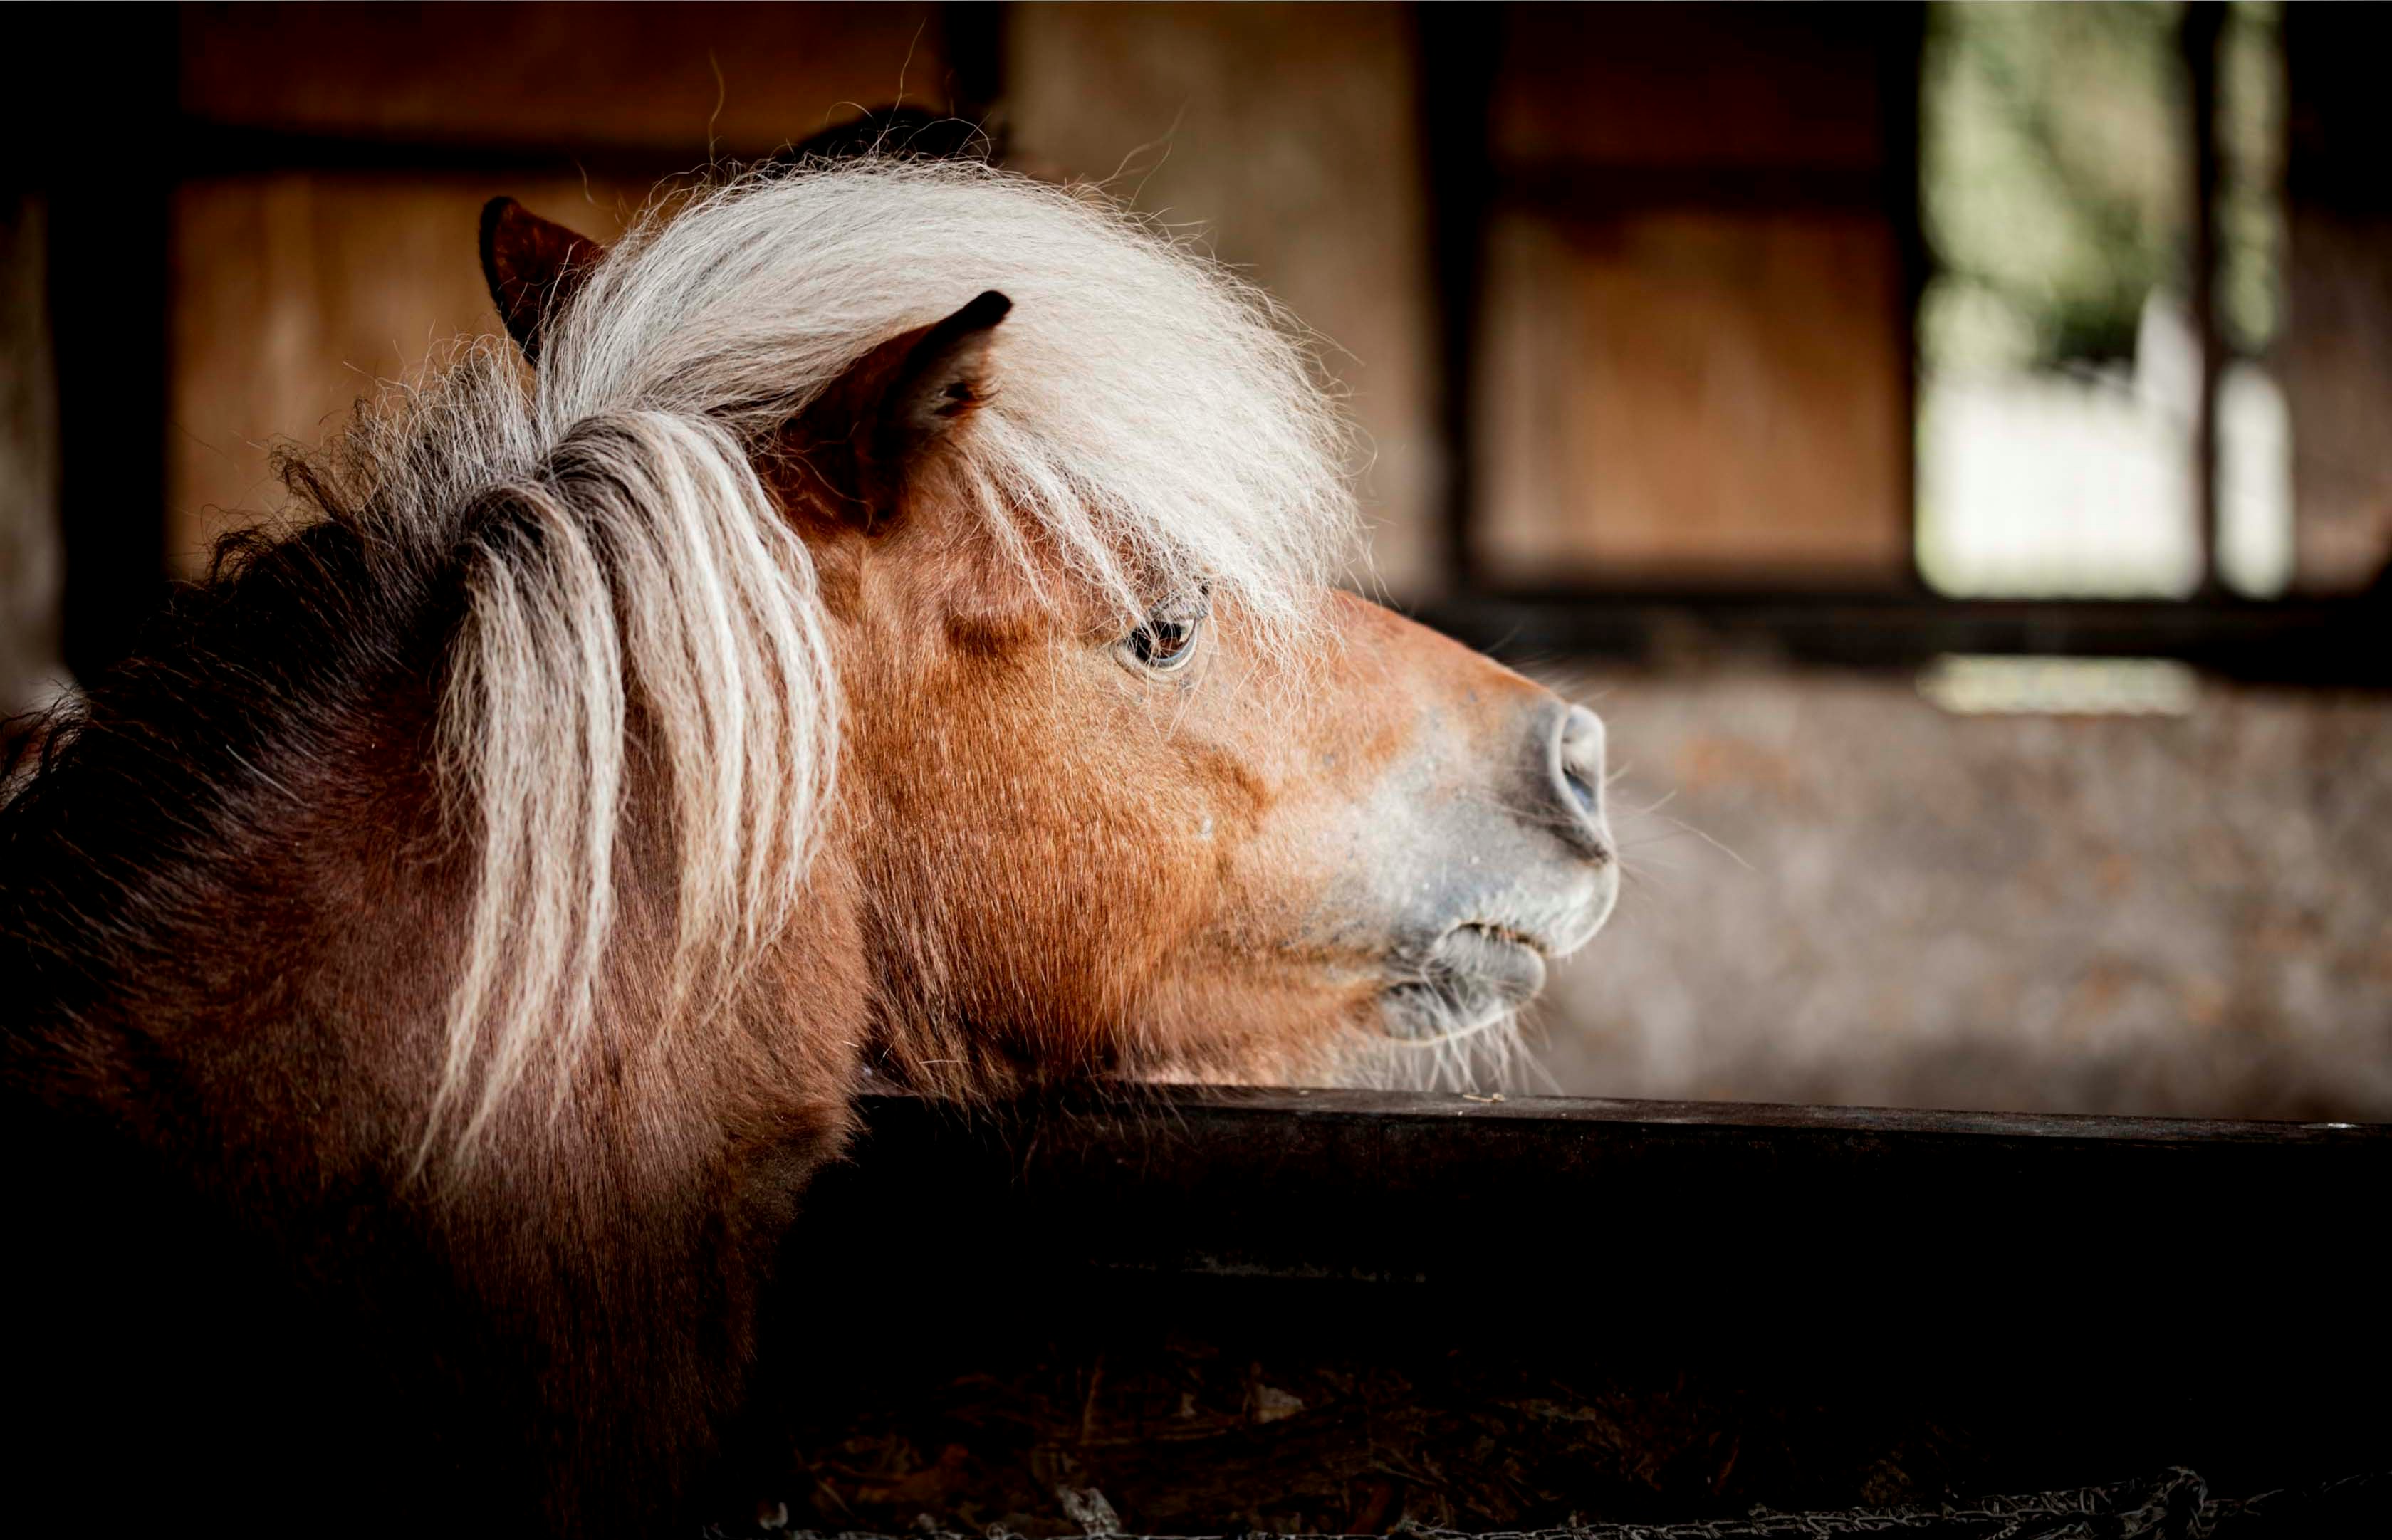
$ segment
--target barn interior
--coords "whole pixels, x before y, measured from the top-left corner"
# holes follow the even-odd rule
[[[1095,181],[1248,272],[1309,324],[1371,448],[1359,475],[1373,558],[1351,581],[1596,706],[1610,723],[1629,889],[1610,927],[1551,985],[1498,1117],[1535,1095],[2350,1123],[2392,1122],[2392,208],[2377,10],[2267,3],[2026,6],[201,6],[17,16],[0,212],[0,710],[30,708],[110,665],[220,533],[279,515],[275,443],[312,440],[454,339],[492,330],[474,231],[493,193],[605,239],[665,181],[762,158],[864,108],[903,101],[981,123],[1024,170]],[[2251,1225],[2287,1190],[2323,1236],[2309,1262],[2192,1277],[2184,1251],[2018,1255],[2035,1207],[1890,1274],[1869,1215],[1843,1212],[1834,1284],[1848,1293],[1802,1352],[1691,1376],[1670,1346],[1709,1329],[1674,1288],[1694,1272],[1710,1322],[1743,1308],[1720,1277],[1792,1287],[1680,1215],[1617,1305],[1660,1312],[1640,1358],[1604,1356],[1566,1291],[1615,1264],[1580,1236],[1514,1327],[1510,1280],[1475,1273],[1441,1303],[1478,1316],[1373,1360],[1356,1334],[1399,1315],[1371,1288],[1310,1301],[1262,1337],[1189,1325],[1212,1306],[1113,1289],[1153,1258],[1087,1263],[1073,1213],[1045,1210],[1034,1234],[1106,1307],[1008,1282],[1045,1349],[981,1335],[972,1375],[857,1343],[835,1372],[882,1389],[881,1423],[812,1430],[796,1487],[758,1485],[762,1528],[952,1528],[1565,1526],[2095,1483],[2195,1458],[2246,1491],[2360,1469],[2383,1423],[2328,1417],[2333,1364],[2383,1365],[2382,1340],[2227,1335],[2239,1374],[2204,1379],[2184,1357],[2235,1296],[2282,1324],[2333,1271],[2385,1145],[2364,1164],[2236,1168],[2217,1181]],[[836,1234],[906,1276],[907,1308],[945,1313],[987,1264],[938,1224],[855,1218]],[[1368,1423],[1381,1403],[1430,1407],[1410,1464],[1320,1474],[1320,1408]],[[1968,1310],[1906,1324],[1949,1375],[1870,1379],[1874,1304],[1932,1293]],[[2100,1303],[2065,1336],[1984,1328],[2021,1276]],[[1581,1474],[1475,1476],[1498,1444],[1539,1452]],[[2084,1455],[2099,1404],[2137,1425],[2108,1462]],[[1468,1218],[1466,1171],[1420,1188],[1433,1212]],[[1447,1345],[1505,1334],[1487,1369],[1466,1384]],[[2176,1347],[2119,1348],[2154,1298]],[[1302,1275],[1331,1243],[1294,1237],[1269,1264]],[[2072,1206],[2071,1247],[2127,1218]],[[1199,1456],[1250,1504],[1188,1485]],[[2032,1345],[2040,1383],[2022,1391],[2002,1355]],[[2217,1219],[2168,1186],[2171,1223]],[[1899,1212],[1935,1201],[1914,1183],[1887,1190]],[[2018,1189],[2056,1200],[2074,1169]]]
[[[11,101],[5,257],[5,692],[13,710],[121,654],[170,580],[202,571],[214,536],[278,512],[273,444],[325,434],[356,400],[491,322],[472,239],[478,205],[495,190],[604,238],[665,178],[764,156],[859,110],[900,100],[986,122],[1023,167],[1100,182],[1254,275],[1313,328],[1367,437],[1373,566],[1354,580],[1597,704],[1611,720],[1632,887],[1610,933],[1561,977],[1531,1029],[1540,1065],[1514,1091],[2228,1117],[2392,1117],[2392,743],[2378,581],[2392,548],[2392,286],[2379,97],[2360,71],[2382,26],[2364,7],[2185,6],[866,7],[205,6],[19,21],[36,79]],[[107,111],[74,59],[108,59]]]

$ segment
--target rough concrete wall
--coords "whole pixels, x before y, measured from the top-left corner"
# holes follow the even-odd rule
[[[65,679],[59,654],[59,601],[62,569],[58,498],[58,421],[46,306],[44,205],[29,195],[0,198],[0,718],[43,704]]]
[[[2392,1119],[2392,699],[2230,687],[2207,682],[2187,718],[1955,718],[1928,704],[1902,679],[1744,669],[1684,675],[1595,673],[1562,684],[1607,716],[1621,810],[1666,801],[1657,813],[1621,817],[1631,879],[1612,926],[1558,976],[1544,1011],[1546,1065],[1571,1094],[2207,1116]]]

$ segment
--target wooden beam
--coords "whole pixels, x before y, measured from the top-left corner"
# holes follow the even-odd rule
[[[2263,1272],[2278,1268],[2267,1236],[2320,1262],[2338,1243],[2372,1276],[2351,1222],[2392,1190],[2392,1127],[1546,1098],[1504,1101],[1375,1092],[1206,1090],[1062,1102],[965,1117],[941,1105],[891,1097],[870,1103],[867,1138],[840,1181],[856,1183],[870,1213],[973,1196],[1012,1240],[1052,1263],[1128,1272],[1353,1280],[1504,1295],[1518,1285],[1519,1245],[1531,1241],[1548,1265],[1601,1264],[1624,1253],[1723,1261],[1787,1246],[1870,1295],[1894,1278],[1963,1264],[2008,1226],[2044,1246],[2097,1248],[2116,1242],[2121,1223],[2177,1223],[2243,1235],[2240,1254]],[[1644,1307],[1684,1312],[1683,1284],[1671,1281]],[[2305,1296],[2328,1282],[2312,1275],[2299,1285]]]
[[[1688,588],[1678,589],[1542,589],[1466,597],[1423,608],[1419,618],[1472,645],[1507,656],[1614,659],[1644,664],[1693,652],[1844,667],[1915,668],[1945,653],[2174,658],[2225,677],[2257,682],[2379,689],[2392,687],[2392,607],[2382,596],[2259,602],[2217,598],[2201,601],[1947,600],[1903,593]]]
[[[1177,1090],[978,1110],[876,1097],[854,1158],[818,1180],[791,1239],[761,1346],[761,1412],[734,1459],[724,1511],[760,1502],[799,1529],[1066,1533],[1093,1488],[1131,1533],[1379,1532],[1401,1521],[1473,1529],[1696,1519],[2055,1489],[2190,1465],[2239,1494],[2379,1469],[2392,1418],[2375,1390],[2390,1367],[2376,1248],[2392,1130],[2372,1127],[1283,1091]]]

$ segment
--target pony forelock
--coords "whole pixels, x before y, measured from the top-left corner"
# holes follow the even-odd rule
[[[1351,555],[1356,522],[1349,474],[1350,430],[1320,384],[1305,333],[1263,291],[1097,193],[1034,181],[972,162],[880,158],[754,175],[699,196],[675,214],[642,222],[595,271],[549,343],[540,389],[543,417],[563,424],[622,397],[661,397],[728,423],[751,441],[782,426],[876,344],[950,314],[985,290],[1003,291],[1014,303],[994,341],[995,392],[950,449],[961,483],[997,538],[1025,552],[1034,545],[1134,618],[1163,587],[1205,584],[1235,594],[1260,623],[1280,632],[1300,625],[1323,579]]]
[[[1062,581],[1133,620],[1162,593],[1202,587],[1234,599],[1267,647],[1290,652],[1309,630],[1318,594],[1355,550],[1349,436],[1300,330],[1255,287],[1099,197],[971,163],[870,159],[753,174],[682,198],[636,223],[551,324],[535,380],[489,338],[352,425],[344,475],[355,486],[344,515],[395,544],[437,544],[461,569],[464,598],[439,723],[448,801],[478,851],[468,937],[423,1149],[470,1153],[516,1088],[544,1077],[560,1093],[598,1023],[632,747],[644,746],[678,876],[674,965],[660,1028],[716,1012],[798,905],[838,759],[839,702],[807,550],[778,512],[750,458],[867,352],[994,289],[1014,302],[993,343],[994,391],[946,445],[949,485],[1037,581]]]

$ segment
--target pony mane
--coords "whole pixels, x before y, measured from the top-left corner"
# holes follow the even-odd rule
[[[1015,301],[995,342],[996,391],[943,450],[958,495],[1027,573],[1057,572],[1132,623],[1159,592],[1210,585],[1284,653],[1306,632],[1317,593],[1354,547],[1349,434],[1319,378],[1307,340],[1261,291],[1100,197],[974,163],[875,157],[752,173],[649,211],[591,274],[549,333],[533,378],[500,339],[478,339],[422,382],[361,408],[339,450],[289,466],[292,488],[384,549],[411,548],[452,568],[464,596],[440,710],[441,770],[452,815],[479,845],[469,941],[448,1016],[445,1060],[420,1159],[443,1145],[469,1157],[512,1090],[545,1077],[559,1094],[595,1028],[634,736],[661,782],[654,794],[678,877],[673,970],[656,1030],[716,1013],[800,901],[816,832],[833,795],[841,708],[809,555],[760,482],[750,459],[866,352],[993,288]]]

